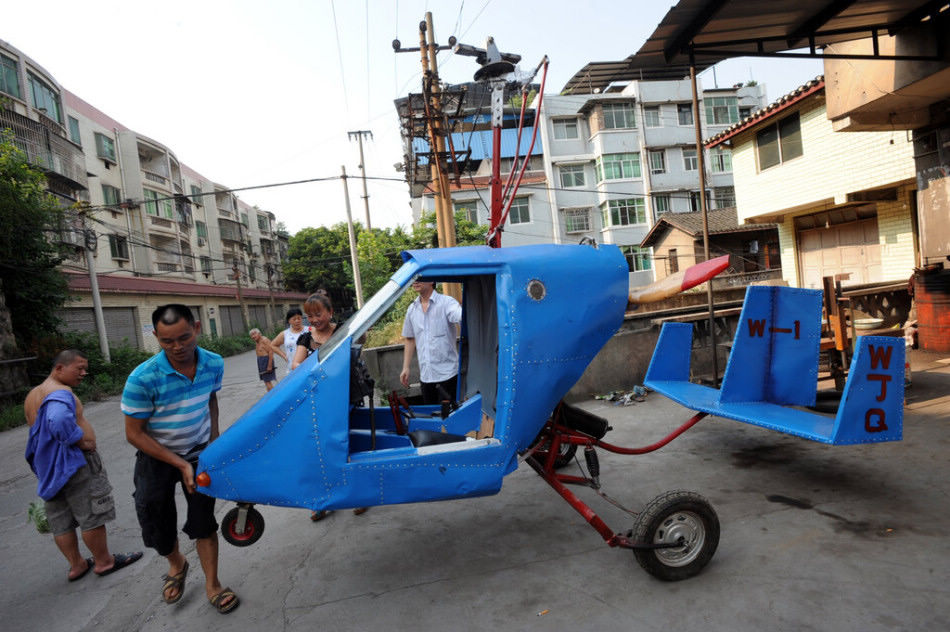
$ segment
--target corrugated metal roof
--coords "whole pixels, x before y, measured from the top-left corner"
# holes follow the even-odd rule
[[[563,94],[589,93],[602,90],[611,83],[619,81],[662,79],[680,79],[689,75],[690,50],[694,52],[696,71],[700,72],[720,61],[734,57],[772,55],[814,45],[816,48],[839,42],[868,38],[875,34],[890,35],[928,19],[937,18],[946,2],[931,0],[770,0],[766,2],[750,2],[746,0],[680,0],[666,15],[637,53],[621,61],[589,63],[571,78],[562,90]]]

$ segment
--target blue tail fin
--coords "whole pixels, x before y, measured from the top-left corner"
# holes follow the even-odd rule
[[[863,336],[858,338],[856,353],[853,358],[837,415],[833,435],[835,444],[863,443],[901,440],[903,418],[905,343],[903,338],[876,336]]]
[[[755,286],[748,288],[735,337],[721,387],[720,403],[765,402],[782,405],[813,405],[815,401],[820,331],[821,291],[783,287]]]

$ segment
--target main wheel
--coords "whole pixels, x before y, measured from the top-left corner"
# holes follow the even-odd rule
[[[661,495],[652,500],[638,517],[633,530],[635,541],[650,544],[679,544],[675,547],[650,549],[634,549],[634,554],[641,567],[656,578],[666,581],[677,581],[697,575],[712,558],[718,546],[720,531],[718,516],[708,501],[700,495],[689,491],[672,491]]]
[[[265,524],[262,514],[252,507],[248,508],[243,532],[238,533],[236,529],[238,519],[239,507],[235,507],[226,513],[222,522],[222,536],[229,544],[239,547],[247,547],[257,542],[263,534]]]

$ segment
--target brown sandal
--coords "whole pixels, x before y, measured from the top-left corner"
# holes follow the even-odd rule
[[[176,603],[183,597],[185,582],[189,568],[189,564],[186,559],[182,571],[174,575],[166,575],[163,577],[164,581],[162,592],[163,599],[166,604],[172,604]],[[177,594],[172,597],[167,597],[167,592],[173,589],[177,589]]]
[[[358,507],[360,508],[355,508],[352,510],[354,515],[360,515],[368,511],[369,507]]]
[[[222,591],[209,599],[209,603],[221,614],[227,614],[236,608],[240,602],[234,591],[229,588],[224,588]],[[232,599],[226,603],[221,603],[230,596]]]

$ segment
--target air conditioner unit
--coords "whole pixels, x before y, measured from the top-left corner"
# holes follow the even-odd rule
[[[206,245],[206,241],[204,238],[200,237],[198,237],[197,240],[197,244],[200,248],[201,247]]]
[[[72,246],[81,248],[85,247],[85,236],[81,231],[74,229],[65,229],[60,233],[61,237],[61,243]]]

